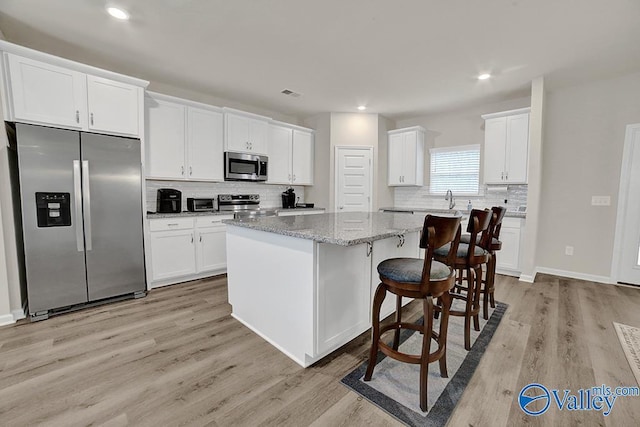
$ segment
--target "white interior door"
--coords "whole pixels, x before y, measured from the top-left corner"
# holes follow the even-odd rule
[[[372,211],[372,147],[336,147],[336,208],[337,212],[353,211],[364,212]]]
[[[619,199],[618,230],[619,241],[618,254],[619,259],[617,281],[630,284],[640,285],[640,124],[628,125],[626,134]]]

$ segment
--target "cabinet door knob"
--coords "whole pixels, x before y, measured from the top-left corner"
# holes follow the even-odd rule
[[[202,237],[200,234],[199,238],[199,242],[202,242]]]
[[[181,175],[185,176],[184,175],[184,166],[181,166]]]
[[[75,119],[76,117],[76,122],[79,123],[79,118],[80,120],[79,114],[79,110],[76,110]]]
[[[192,168],[190,165],[189,170],[189,174],[191,177],[192,173]]]
[[[94,125],[94,114],[92,113],[90,113],[90,124],[93,125]]]
[[[191,243],[194,243],[194,237],[192,233],[191,236]]]

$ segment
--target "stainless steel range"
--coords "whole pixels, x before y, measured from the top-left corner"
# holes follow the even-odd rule
[[[234,212],[234,219],[251,219],[264,217],[277,216],[277,210],[273,209],[264,209],[260,208],[260,196],[257,194],[220,194],[218,197],[218,205],[219,211]]]

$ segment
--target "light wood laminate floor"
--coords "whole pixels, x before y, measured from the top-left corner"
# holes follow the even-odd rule
[[[310,368],[303,369],[230,316],[225,276],[152,290],[146,298],[121,302],[59,316],[37,324],[24,321],[0,329],[0,426],[53,425],[102,425],[106,426],[143,425],[201,425],[382,426],[399,424],[384,412],[341,385],[340,379],[367,358],[369,342],[368,332]],[[536,284],[527,284],[505,276],[498,276],[496,297],[511,305],[452,417],[449,426],[592,425],[621,426],[636,425],[640,417],[640,398],[618,398],[609,418],[595,412],[561,412],[553,408],[540,417],[526,417],[517,406],[517,394],[529,382],[539,382],[553,388],[576,390],[602,384],[636,386],[635,380],[616,337],[612,321],[640,326],[640,289],[598,284],[539,274]],[[407,308],[414,318],[419,315],[420,304],[413,303]]]

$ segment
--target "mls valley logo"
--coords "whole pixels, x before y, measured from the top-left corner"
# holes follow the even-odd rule
[[[537,383],[533,383],[524,387],[519,394],[519,407],[527,414],[533,416],[537,416],[545,414],[553,402],[559,410],[578,411],[602,411],[603,416],[608,416],[611,412],[618,397],[631,396],[640,396],[640,389],[637,387],[618,387],[612,388],[605,385],[584,389],[579,389],[575,394],[566,389],[561,391],[556,389],[549,390],[547,387]]]

